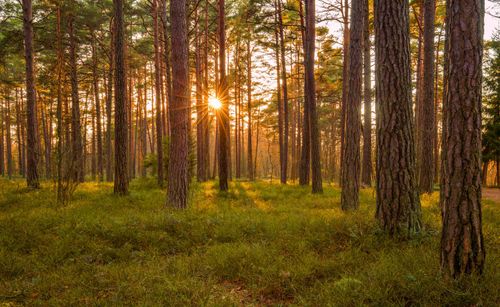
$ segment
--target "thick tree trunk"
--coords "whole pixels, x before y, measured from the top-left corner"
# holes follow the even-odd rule
[[[173,90],[170,111],[171,136],[170,147],[168,181],[168,197],[167,202],[169,206],[182,209],[187,207],[187,202],[189,183],[189,163],[188,159],[189,143],[189,90],[188,45],[186,4],[185,0],[171,1],[172,45],[172,72]]]
[[[423,73],[421,100],[422,104],[421,109],[422,111],[420,120],[422,124],[417,131],[420,135],[418,144],[420,153],[418,155],[420,159],[419,166],[419,188],[422,193],[433,193],[434,167],[434,127],[435,129],[434,118],[434,34],[435,4],[435,0],[424,0],[424,27],[423,50]]]
[[[128,144],[127,103],[125,65],[125,41],[123,9],[123,0],[113,0],[114,8],[115,36],[114,42],[115,66],[115,143],[115,160],[114,183],[114,193],[120,195],[124,195],[128,194],[129,177],[128,166]]]
[[[443,227],[441,241],[441,268],[445,276],[457,278],[464,274],[482,273],[485,260],[485,253],[482,230],[481,203],[481,98],[484,6],[484,0],[447,0],[447,42],[446,88],[447,92],[443,112],[447,115],[443,125],[443,137],[440,204],[442,209]]]
[[[411,92],[409,24],[408,2],[404,0],[375,0],[375,33],[377,85],[376,89],[378,109],[377,146],[377,205],[376,216],[383,228],[391,234],[405,230],[408,234],[421,230],[421,212],[419,196],[417,190],[416,179],[414,137]]]
[[[27,147],[27,163],[26,167],[27,175],[27,187],[36,189],[39,188],[38,159],[39,154],[38,151],[39,146],[38,139],[38,129],[36,111],[35,79],[34,72],[33,29],[32,0],[23,0],[23,23],[25,50],[26,74],[27,109]]]
[[[229,159],[228,155],[229,151],[229,108],[228,101],[229,99],[227,82],[226,77],[226,61],[225,54],[226,56],[225,27],[225,0],[219,0],[218,24],[219,40],[219,68],[220,80],[218,97],[222,104],[222,107],[217,111],[219,130],[219,162],[218,160],[219,168],[219,189],[222,191],[228,191],[228,183]]]
[[[363,50],[364,86],[364,115],[363,138],[363,147],[362,174],[361,181],[364,186],[371,186],[372,170],[372,106],[371,73],[371,62],[370,41],[369,8],[369,0],[363,0]]]
[[[349,56],[349,69],[350,75],[348,87],[349,92],[346,109],[345,150],[344,163],[342,169],[342,183],[341,206],[343,210],[351,210],[359,208],[360,161],[360,136],[361,120],[362,76],[362,59],[363,25],[363,0],[352,0],[351,21]]]

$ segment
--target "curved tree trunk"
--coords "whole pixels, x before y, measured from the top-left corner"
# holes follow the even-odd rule
[[[377,205],[376,216],[383,228],[391,234],[405,230],[408,234],[421,230],[421,212],[419,196],[416,188],[414,136],[411,94],[409,22],[409,16],[408,2],[404,0],[375,0],[375,35],[376,57],[376,89],[378,109],[377,146]]]
[[[441,180],[441,194],[440,203],[442,210],[443,227],[441,241],[441,268],[445,276],[456,278],[464,274],[469,274],[473,272],[482,273],[485,259],[485,253],[481,221],[481,105],[483,19],[484,15],[484,0],[448,0],[447,5],[447,63],[445,72],[447,93],[444,102],[443,112],[447,115],[443,123],[443,138]]]

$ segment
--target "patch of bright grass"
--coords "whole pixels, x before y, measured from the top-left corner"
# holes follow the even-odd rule
[[[500,303],[498,288],[500,281],[500,204],[487,201],[483,202],[483,223],[487,254],[487,263],[484,275],[451,282],[443,281],[439,272],[440,213],[438,206],[438,193],[422,197],[425,231],[411,240],[389,238],[380,232],[374,219],[374,193],[371,189],[362,190],[360,211],[345,213],[340,210],[340,190],[326,186],[324,195],[311,195],[309,189],[293,185],[283,186],[262,181],[253,183],[240,181],[233,182],[228,193],[219,193],[215,182],[193,185],[190,208],[183,212],[165,207],[165,192],[157,188],[153,179],[139,179],[132,182],[130,196],[122,198],[112,196],[112,186],[107,183],[85,183],[79,187],[71,203],[63,207],[56,205],[51,183],[47,181],[39,191],[26,191],[23,181],[1,179],[0,184],[0,305],[175,305],[283,305],[288,304],[318,306],[399,305],[475,305],[494,306]]]

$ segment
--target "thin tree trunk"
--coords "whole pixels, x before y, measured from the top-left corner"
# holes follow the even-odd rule
[[[78,90],[77,67],[77,44],[74,29],[74,16],[70,16],[70,19],[68,27],[70,44],[69,49],[70,72],[71,88],[71,97],[72,105],[71,110],[72,114],[71,119],[71,126],[72,138],[71,142],[72,146],[73,174],[73,180],[75,181],[84,182],[84,153],[82,141],[82,132],[80,118],[80,106]]]
[[[155,91],[156,113],[156,137],[157,145],[156,143],[157,151],[157,180],[159,187],[163,186],[164,177],[163,170],[164,172],[163,149],[163,128],[162,119],[161,82],[160,48],[159,43],[159,7],[158,0],[153,0],[152,4],[153,8],[154,38],[154,57],[155,79]]]
[[[219,168],[219,189],[222,191],[228,191],[228,186],[229,156],[228,158],[229,150],[229,99],[227,82],[226,77],[226,60],[225,55],[226,51],[225,24],[225,0],[219,0],[218,24],[219,40],[219,65],[220,81],[218,97],[222,104],[222,107],[217,111],[219,128],[219,162],[218,160]]]
[[[7,174],[8,178],[11,178],[13,173],[12,149],[11,132],[11,110],[10,106],[11,102],[10,99],[10,95],[8,95],[6,101],[5,123],[6,145],[6,150],[7,170]]]
[[[252,54],[250,42],[250,38],[247,42],[247,103],[248,128],[247,139],[247,172],[249,180],[255,180],[255,176],[253,166],[253,155],[252,150],[253,152],[252,137]]]
[[[112,108],[113,80],[113,76],[115,56],[115,48],[114,44],[115,36],[115,24],[113,19],[110,25],[110,46],[109,69],[107,78],[107,82],[106,107],[106,120],[107,118],[106,127],[106,181],[110,182],[113,181],[113,158],[112,135]]]
[[[310,144],[311,139],[310,126],[310,107],[309,105],[310,101],[307,97],[310,91],[311,91],[307,75],[307,68],[305,68],[306,72],[304,78],[304,100],[302,128],[302,141],[301,156],[299,172],[299,185],[307,185],[309,182],[311,153]],[[308,66],[305,63],[307,59],[308,54],[306,49],[307,41],[309,40],[304,33],[303,36],[303,42],[305,55],[304,56],[304,67]],[[301,21],[302,29],[306,27],[303,20],[302,15],[302,0],[300,1],[301,17]]]
[[[364,186],[371,186],[372,168],[372,112],[371,69],[370,39],[369,10],[369,0],[363,0],[363,39],[364,83],[364,115],[363,138],[363,150],[362,173],[361,181]]]
[[[283,94],[282,108],[283,114],[283,143],[282,152],[283,150],[281,165],[281,183],[285,185],[287,180],[288,160],[288,149],[289,127],[288,97],[287,78],[286,72],[285,49],[285,44],[283,24],[282,9],[282,0],[276,0],[278,3],[278,15],[279,35],[280,41],[279,45],[280,47],[281,69],[282,86]]]
[[[97,173],[99,182],[104,180],[103,163],[103,152],[102,135],[101,112],[101,105],[99,95],[99,85],[97,67],[98,69],[98,63],[95,37],[95,33],[92,31],[92,45],[93,67],[93,80],[94,98],[96,117],[96,126],[97,148]]]
[[[484,268],[485,252],[482,230],[481,201],[481,98],[484,6],[484,0],[447,0],[447,62],[445,71],[447,92],[443,112],[447,115],[443,125],[443,144],[440,205],[442,209],[441,268],[445,276],[455,278],[475,272],[481,274]]]
[[[344,164],[345,150],[345,140],[346,112],[349,91],[348,87],[349,83],[348,81],[349,77],[349,35],[349,5],[348,0],[341,0],[342,5],[341,9],[343,16],[343,55],[342,90],[341,118],[341,124],[340,122],[341,130],[340,132],[341,136],[340,161],[339,184],[342,185],[342,180]]]
[[[391,234],[402,232],[412,233],[421,230],[421,212],[419,196],[417,191],[415,158],[414,135],[411,94],[410,50],[409,29],[409,15],[408,2],[403,0],[375,0],[375,33],[377,85],[376,90],[378,110],[377,115],[377,203],[376,216],[383,228]]]

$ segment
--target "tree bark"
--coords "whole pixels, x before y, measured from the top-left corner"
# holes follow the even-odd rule
[[[39,146],[38,139],[38,129],[36,111],[35,79],[34,72],[33,29],[32,0],[23,0],[23,23],[25,50],[26,74],[27,109],[27,155],[27,163],[26,167],[27,175],[27,187],[35,189],[39,188],[38,160],[39,156],[38,150]]]
[[[424,0],[424,27],[423,50],[423,73],[421,100],[422,104],[421,125],[417,131],[420,135],[418,144],[420,152],[418,156],[420,157],[419,169],[419,188],[422,193],[433,193],[434,167],[434,120],[434,32],[435,4],[435,0]]]
[[[115,111],[115,160],[114,183],[114,193],[120,195],[124,195],[128,194],[129,177],[128,166],[128,145],[127,102],[126,103],[127,94],[125,70],[125,41],[123,9],[123,0],[113,0],[114,7],[115,29],[114,49],[115,59]]]
[[[99,95],[99,85],[97,68],[98,68],[97,50],[95,34],[96,33],[92,32],[92,46],[93,68],[93,82],[94,96],[96,123],[97,150],[97,173],[99,182],[104,180],[103,163],[103,153],[102,134],[101,111],[101,105]]]
[[[80,118],[80,107],[78,90],[77,67],[76,59],[77,55],[77,44],[74,29],[74,16],[70,16],[69,27],[68,26],[70,44],[69,49],[70,72],[71,88],[71,99],[72,103],[71,112],[72,112],[71,119],[71,133],[72,141],[71,139],[72,157],[72,177],[74,181],[84,182],[83,154],[82,133]]]
[[[367,186],[371,186],[372,170],[372,106],[371,73],[371,62],[369,20],[369,0],[364,0],[363,3],[363,50],[364,86],[364,115],[363,138],[363,150],[362,173],[361,180],[363,185]]]
[[[219,189],[222,191],[228,191],[228,178],[229,164],[228,160],[229,144],[229,112],[228,99],[229,99],[226,76],[226,60],[225,56],[226,51],[225,44],[226,46],[225,37],[225,0],[219,0],[218,24],[219,40],[219,68],[220,80],[218,97],[221,102],[222,106],[217,113],[219,128],[219,153],[218,151],[219,159],[218,163],[219,165]]]
[[[318,123],[318,118],[316,108],[316,99],[314,71],[315,41],[315,0],[306,0],[306,20],[305,67],[305,78],[308,90],[305,93],[305,98],[310,109],[309,113],[310,119],[310,134],[311,156],[312,189],[312,193],[323,193],[322,182],[320,151],[320,135]]]
[[[162,104],[161,97],[161,71],[160,64],[161,58],[159,40],[159,7],[158,0],[153,0],[152,6],[153,10],[152,15],[153,13],[154,43],[154,48],[155,90],[156,114],[156,137],[157,145],[156,143],[157,155],[157,181],[159,186],[162,187],[164,179],[163,142]]]
[[[279,36],[280,57],[281,61],[281,73],[283,96],[282,104],[283,120],[283,140],[281,168],[281,183],[285,185],[287,181],[288,159],[288,153],[289,123],[288,100],[287,74],[286,72],[285,49],[284,29],[283,24],[282,0],[276,0],[278,4],[278,14]]]
[[[308,55],[306,46],[309,39],[305,33],[303,33],[304,61],[304,66],[306,71],[304,78],[304,99],[302,129],[302,141],[301,156],[299,172],[299,185],[305,185],[309,184],[310,174],[311,154],[310,143],[311,139],[310,126],[310,107],[309,105],[310,101],[307,97],[311,90],[309,82],[310,80],[307,76],[307,65],[305,64]],[[301,18],[301,26],[307,30],[307,26],[304,22],[302,16],[302,0],[300,0]]]
[[[359,208],[360,161],[360,144],[361,112],[362,68],[363,17],[363,0],[353,0],[351,12],[351,26],[349,42],[349,69],[350,75],[348,87],[349,91],[346,108],[345,151],[344,161],[342,175],[342,181],[341,206],[343,210],[351,210]]]
[[[375,0],[375,34],[377,83],[376,88],[378,109],[377,118],[377,204],[376,215],[382,227],[392,235],[405,230],[409,234],[419,231],[421,227],[421,212],[419,196],[416,188],[414,136],[411,94],[409,23],[409,15],[408,2],[404,0]]]
[[[348,0],[340,0],[343,20],[343,57],[342,88],[342,102],[341,107],[340,136],[341,140],[340,151],[340,163],[339,182],[341,186],[342,184],[343,172],[345,152],[345,139],[346,113],[348,97],[349,89],[348,90],[349,66],[349,9]]]
[[[478,0],[447,0],[447,52],[445,70],[446,90],[443,113],[447,115],[443,123],[443,136],[440,203],[442,211],[441,269],[445,276],[455,278],[475,272],[482,273],[485,260],[485,253],[482,230],[481,198],[481,98],[483,37],[484,1]]]
[[[187,202],[189,182],[189,163],[188,159],[189,143],[189,93],[188,42],[187,27],[186,0],[171,1],[171,22],[172,38],[171,42],[172,48],[172,74],[173,88],[170,112],[171,136],[169,161],[168,184],[168,205],[177,208],[182,209],[187,207]]]
[[[253,156],[252,133],[252,54],[250,42],[250,38],[246,43],[247,51],[247,110],[248,122],[247,145],[247,174],[249,179],[253,181],[255,178],[253,166]]]

